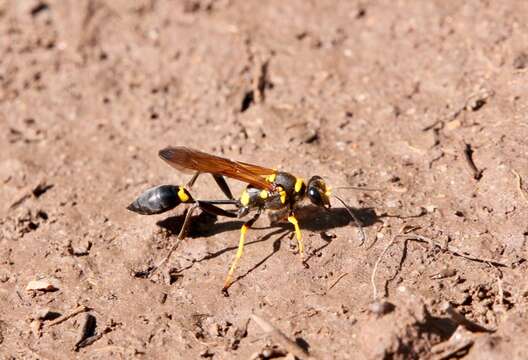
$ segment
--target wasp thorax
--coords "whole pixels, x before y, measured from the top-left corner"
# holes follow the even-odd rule
[[[321,206],[326,208],[330,208],[330,199],[329,201],[330,189],[326,185],[323,179],[319,176],[313,176],[309,181],[307,187],[307,195],[310,200],[313,204],[317,206]]]

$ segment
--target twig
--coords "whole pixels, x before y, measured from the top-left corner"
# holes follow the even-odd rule
[[[381,225],[378,226],[375,231],[375,234],[373,242],[369,245],[368,245],[366,249],[369,250],[376,244],[379,238],[383,237],[383,235],[381,232],[386,225],[386,223],[381,220],[380,219]]]
[[[444,157],[445,153],[442,151],[440,151],[439,155],[435,156],[434,158],[429,161],[428,166],[429,169],[433,169],[432,168],[433,163],[439,160],[443,157]]]
[[[25,187],[19,194],[16,200],[11,203],[8,209],[11,210],[19,206],[25,201],[32,196],[35,198],[39,197],[54,186],[54,185],[46,183],[45,179],[41,179],[32,185]]]
[[[380,263],[382,258],[388,250],[394,243],[399,235],[403,234],[399,234],[395,236],[391,239],[391,240],[385,247],[377,259],[372,272],[371,277],[371,283],[373,291],[373,301],[377,300],[378,295],[376,294],[378,293],[377,288],[375,282],[375,278],[379,264]]]
[[[483,170],[479,170],[475,164],[473,158],[472,159],[473,151],[471,145],[466,143],[465,145],[464,152],[464,157],[475,180],[479,180],[482,178],[482,174]]]
[[[428,125],[421,130],[424,132],[426,132],[432,129],[438,128],[437,127],[439,124],[441,129],[442,127],[443,129],[445,122],[445,121],[441,119],[439,119],[432,123],[433,124]]]
[[[288,352],[299,358],[306,358],[315,359],[309,356],[308,352],[297,344],[297,343],[286,336],[285,334],[270,323],[269,322],[254,314],[251,314],[251,319],[257,323],[262,330],[273,338],[277,342],[281,344]]]
[[[528,198],[526,194],[526,190],[525,192],[522,187],[523,183],[523,181],[520,175],[516,170],[512,169],[512,171],[517,178],[518,182],[518,190],[523,198],[524,198],[524,200],[528,202]]]
[[[416,241],[429,244],[432,248],[436,247],[440,249],[448,252],[456,256],[462,257],[468,260],[484,263],[489,263],[497,266],[506,267],[510,266],[507,264],[493,259],[474,256],[454,246],[448,244],[442,245],[435,243],[434,240],[428,238],[423,236],[414,234],[409,234],[411,235],[406,235],[406,240]]]
[[[68,313],[55,319],[55,320],[46,323],[44,327],[50,327],[61,323],[75,316],[80,313],[85,312],[90,310],[90,308],[84,305],[81,305]]]
[[[442,119],[437,120],[431,124],[423,128],[422,131],[426,132],[432,129],[440,129],[444,128],[446,122],[450,122],[455,120],[463,111],[469,110],[476,111],[485,104],[488,98],[494,95],[494,91],[488,91],[484,90],[479,93],[473,94],[467,97],[462,105],[457,106],[454,111],[450,113]]]
[[[423,236],[415,234],[404,234],[400,232],[400,233],[394,236],[391,240],[385,247],[375,263],[371,276],[371,283],[373,290],[373,296],[374,300],[377,300],[377,288],[375,284],[375,278],[378,266],[388,249],[395,243],[397,238],[402,238],[405,240],[427,243],[432,248],[438,248],[444,251],[446,251],[452,254],[472,261],[491,264],[503,267],[509,267],[507,264],[493,259],[479,257],[471,255],[464,251],[463,251],[456,247],[448,244],[440,245],[433,240]]]
[[[265,89],[267,85],[267,76],[268,72],[269,60],[263,61],[259,59],[254,69],[252,79],[252,84],[253,98],[255,103],[259,104],[263,102],[265,98]]]
[[[328,291],[330,290],[343,278],[350,273],[344,273],[340,275],[337,279],[333,281],[331,285],[327,288],[326,293],[330,292]]]
[[[302,121],[298,122],[292,123],[286,126],[285,127],[286,130],[289,130],[295,127],[304,126],[305,126],[309,123],[306,121]]]
[[[504,293],[502,285],[502,277],[498,277],[497,280],[498,289],[499,295],[499,304],[502,306],[504,306]]]
[[[427,126],[422,129],[423,132],[426,132],[430,130],[439,130],[444,128],[446,122],[450,122],[456,119],[466,108],[466,102],[464,105],[457,108],[452,112],[442,118],[437,120],[431,124]]]

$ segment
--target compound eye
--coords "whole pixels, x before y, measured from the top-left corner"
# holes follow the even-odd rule
[[[323,200],[319,191],[318,190],[318,189],[311,187],[308,191],[308,196],[309,198],[313,204],[319,206],[323,206],[324,204]]]

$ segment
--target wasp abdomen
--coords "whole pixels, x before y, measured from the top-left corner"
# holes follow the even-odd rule
[[[171,210],[183,202],[185,203],[189,203],[194,201],[188,191],[183,186],[165,185],[161,185],[147,190],[141,194],[138,198],[127,207],[127,209],[143,215],[148,215],[159,214]]]

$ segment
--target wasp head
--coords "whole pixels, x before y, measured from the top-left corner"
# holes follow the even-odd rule
[[[331,190],[320,176],[314,176],[310,178],[307,187],[307,195],[310,200],[313,204],[317,206],[321,206],[327,209],[331,207],[329,198],[331,194]]]

